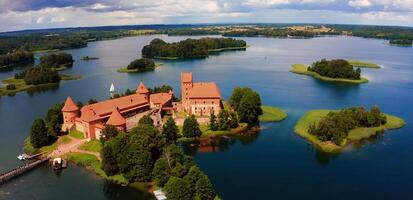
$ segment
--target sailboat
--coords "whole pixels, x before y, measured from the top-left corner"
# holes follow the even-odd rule
[[[109,90],[111,98],[113,98],[114,97],[115,89],[114,85],[115,84],[111,83],[110,90]]]

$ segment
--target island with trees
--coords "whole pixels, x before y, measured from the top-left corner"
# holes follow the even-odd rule
[[[66,69],[72,66],[74,61],[71,54],[65,53],[66,52],[62,52],[60,53],[55,53],[57,54],[51,53],[53,54],[47,54],[40,57],[40,65],[41,67],[53,69],[58,71]]]
[[[389,44],[392,45],[401,46],[405,46],[409,47],[413,46],[413,39],[393,39],[389,41]]]
[[[301,136],[317,146],[321,150],[327,152],[339,152],[353,142],[357,142],[369,138],[386,130],[402,128],[405,124],[404,120],[395,116],[383,113],[378,106],[373,106],[370,111],[363,107],[353,107],[340,110],[311,110],[299,119],[294,129],[295,133]]]
[[[160,64],[155,64],[154,60],[147,58],[142,58],[140,59],[136,59],[129,64],[126,68],[121,68],[116,71],[123,73],[125,72],[128,73],[142,72],[147,71],[153,71],[158,66],[160,66]]]
[[[157,38],[151,41],[149,45],[144,46],[142,50],[142,57],[146,58],[167,59],[173,59],[196,58],[204,58],[209,56],[213,52],[218,52],[230,50],[238,50],[247,48],[247,43],[242,40],[237,40],[230,38],[211,38],[191,39],[187,39],[179,42],[169,43]]]
[[[54,68],[45,67],[40,65],[38,66],[30,67],[19,73],[15,74],[15,76],[2,80],[3,85],[0,89],[0,96],[5,95],[11,95],[20,92],[30,90],[41,87],[50,85],[54,85],[58,84],[62,80],[75,80],[80,79],[80,76],[71,76],[58,73]]]
[[[190,142],[196,140],[219,136],[243,133],[248,130],[254,129],[259,129],[259,122],[279,122],[283,120],[287,117],[287,113],[283,110],[277,107],[262,105],[259,93],[247,87],[235,87],[228,101],[223,102],[224,106],[223,110],[216,115],[212,113],[209,118],[209,122],[206,124],[199,124],[194,115],[188,115],[184,113],[177,113],[183,116],[185,119],[182,127],[179,127],[179,141],[184,142]]]
[[[80,59],[84,61],[97,60],[100,58],[98,57],[92,57],[88,56],[84,56]]]
[[[26,51],[19,50],[5,54],[0,54],[0,72],[1,70],[1,69],[10,68],[11,68],[18,65],[29,64],[33,64],[34,62],[34,58],[33,53]]]
[[[361,77],[361,68],[365,67],[366,68],[380,68],[380,66],[376,64],[367,62],[352,60],[349,61],[341,59],[331,60],[322,59],[322,60],[314,62],[311,66],[307,66],[303,64],[293,64],[290,72],[298,74],[308,75],[321,80],[328,81],[350,83],[355,83],[359,84],[362,83],[366,83],[369,81],[365,78]]]
[[[178,145],[177,141],[178,135],[178,129],[173,119],[169,117],[161,130],[159,130],[153,125],[153,121],[149,115],[145,115],[139,121],[137,126],[126,133],[118,130],[115,126],[110,125],[106,125],[102,131],[102,136],[100,140],[93,140],[83,143],[78,149],[65,153],[63,157],[74,163],[88,168],[103,178],[118,184],[135,186],[149,191],[155,188],[162,188],[168,199],[175,200],[185,200],[200,199],[209,200],[220,199],[216,193],[213,185],[206,174],[199,169],[191,156],[186,155]],[[82,133],[75,131],[71,131],[66,135],[61,135],[61,125],[63,122],[63,117],[62,112],[63,104],[57,104],[49,110],[44,118],[38,118],[33,121],[29,136],[25,141],[24,148],[27,153],[43,153],[46,155],[51,154],[59,148],[58,146],[68,144],[76,140],[84,139]],[[81,108],[83,104],[79,102],[77,105]],[[93,99],[88,103],[94,103]]]

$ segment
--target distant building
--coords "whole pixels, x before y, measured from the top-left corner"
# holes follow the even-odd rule
[[[189,114],[193,114],[197,116],[208,116],[212,113],[218,114],[222,108],[221,96],[220,91],[217,85],[213,82],[193,82],[193,77],[191,72],[182,72],[181,75],[181,105],[177,104],[178,111],[184,111]]]
[[[172,110],[172,103],[173,95],[172,91],[165,93],[150,94],[149,91],[141,81],[138,87],[135,94],[107,100],[84,106],[80,109],[75,104],[71,97],[68,97],[62,110],[64,121],[62,128],[63,131],[77,130],[84,133],[85,137],[89,139],[99,139],[101,136],[101,132],[104,128],[106,124],[112,125],[123,131],[130,129],[136,126],[139,119],[146,114],[160,114],[163,110]]]

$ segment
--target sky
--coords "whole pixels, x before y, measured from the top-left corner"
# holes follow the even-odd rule
[[[159,24],[219,23],[315,23],[348,24],[392,25],[413,26],[413,0],[0,0],[0,32],[30,29],[95,26],[118,25]]]

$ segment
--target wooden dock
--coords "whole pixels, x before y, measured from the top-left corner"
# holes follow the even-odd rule
[[[48,156],[47,158],[43,158],[30,163],[28,163],[22,166],[17,167],[7,172],[0,174],[0,185],[1,185],[14,178],[29,171],[38,166],[49,160]]]

